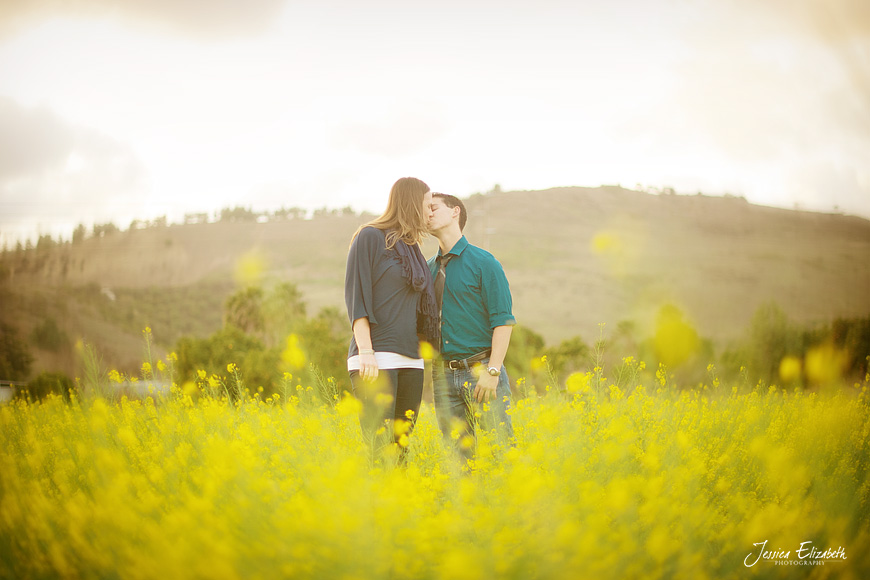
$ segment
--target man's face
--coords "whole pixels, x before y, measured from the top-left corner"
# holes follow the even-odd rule
[[[430,217],[431,217],[431,213],[432,193],[433,192],[429,191],[424,194],[422,205],[422,213],[423,217],[427,220],[427,224]]]
[[[449,225],[453,218],[453,209],[446,206],[441,197],[435,197],[430,201],[429,224],[430,231],[437,231]]]

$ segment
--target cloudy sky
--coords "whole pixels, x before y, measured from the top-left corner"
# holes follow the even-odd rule
[[[125,230],[131,220],[163,216],[177,222],[188,212],[214,212],[224,207],[344,207],[380,212],[394,179],[408,174],[422,178],[434,189],[463,196],[499,185],[505,190],[609,184],[675,188],[679,193],[736,194],[761,204],[850,213],[870,218],[870,3],[865,0],[363,0],[4,0],[0,5],[0,243],[42,234],[69,236],[75,225],[113,222]]]

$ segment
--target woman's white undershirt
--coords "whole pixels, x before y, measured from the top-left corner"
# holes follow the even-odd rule
[[[424,362],[422,358],[416,359],[405,356],[397,353],[387,352],[376,352],[375,357],[379,369],[424,369]],[[359,355],[351,356],[347,361],[348,371],[356,370],[360,370]]]

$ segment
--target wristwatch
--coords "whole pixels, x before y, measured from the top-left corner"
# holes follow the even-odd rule
[[[495,367],[488,367],[487,372],[488,370],[489,375],[494,376],[499,376],[500,374],[500,369],[499,369]]]

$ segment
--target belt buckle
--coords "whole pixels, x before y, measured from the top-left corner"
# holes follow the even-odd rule
[[[451,370],[459,370],[463,367],[460,360],[452,360],[448,362],[448,368]],[[456,363],[456,365],[454,368],[454,363]]]

